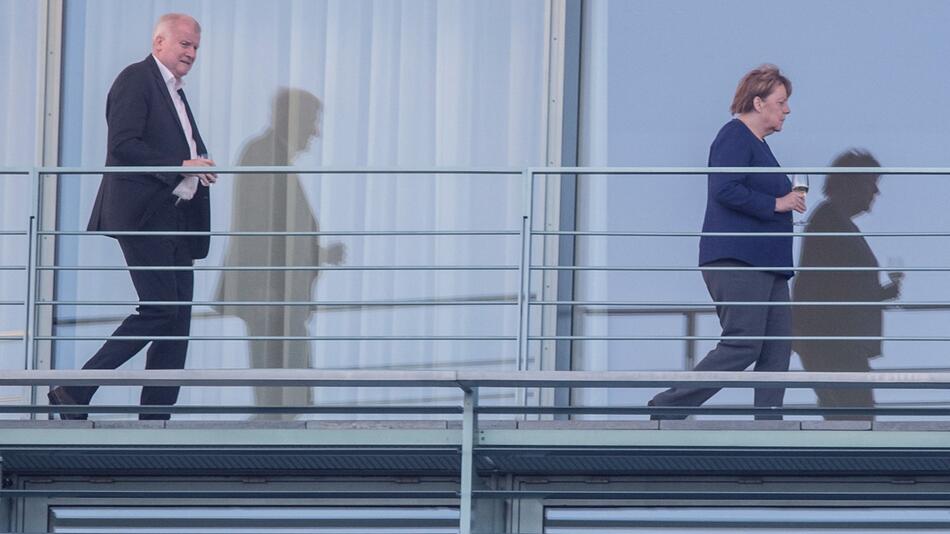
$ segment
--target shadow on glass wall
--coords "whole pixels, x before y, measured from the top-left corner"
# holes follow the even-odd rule
[[[344,261],[345,249],[340,242],[321,248],[318,236],[230,236],[223,263],[224,267],[261,266],[278,268],[312,266],[313,270],[222,271],[214,299],[223,302],[218,307],[219,313],[238,317],[245,321],[248,336],[307,336],[310,317],[315,310],[313,305],[227,305],[239,301],[304,302],[313,301],[312,288],[319,274],[318,266],[322,264],[338,265]],[[235,174],[230,231],[319,232],[319,225],[297,174]],[[268,129],[246,143],[239,158],[238,166],[290,166],[319,134],[322,105],[316,95],[302,89],[281,88],[273,99],[272,122]],[[305,369],[311,366],[311,340],[272,340],[249,340],[249,364],[254,369]],[[255,387],[256,405],[308,405],[312,403],[312,390],[308,388]],[[257,418],[293,418],[286,414],[261,414]]]
[[[881,285],[878,271],[802,271],[794,279],[792,296],[794,302],[882,302],[899,297],[903,273],[891,271],[889,283]],[[815,207],[803,232],[808,234],[837,232],[861,232],[852,219],[870,210],[878,194],[879,174],[835,174],[826,176],[824,188],[825,200]],[[793,335],[798,336],[882,336],[883,305],[846,306],[793,306]],[[870,360],[882,355],[882,342],[877,340],[795,340],[793,347],[806,371],[821,372],[870,372]],[[864,236],[805,236],[802,240],[800,267],[862,267],[875,268],[880,265]],[[825,408],[874,407],[873,389],[868,388],[815,388],[819,406]],[[880,167],[879,163],[871,153],[860,150],[849,150],[836,157],[831,167]],[[825,415],[828,420],[872,420],[872,415],[839,415]]]

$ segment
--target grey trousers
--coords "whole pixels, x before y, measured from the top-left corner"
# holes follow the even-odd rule
[[[722,339],[693,370],[700,371],[741,371],[754,364],[754,371],[788,371],[792,344],[787,340],[738,340]],[[714,301],[789,302],[788,280],[784,277],[771,272],[743,271],[703,271],[703,277],[709,292]],[[719,306],[717,308],[723,336],[791,336],[791,309],[786,306]],[[672,388],[656,395],[649,404],[653,406],[699,406],[722,388]],[[784,388],[756,388],[754,395],[755,407],[783,406]],[[741,262],[731,261],[714,262],[709,266],[747,266]],[[686,416],[663,416],[663,418],[682,418]]]

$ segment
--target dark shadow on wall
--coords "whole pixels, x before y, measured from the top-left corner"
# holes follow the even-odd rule
[[[794,302],[882,302],[899,297],[903,273],[889,272],[890,282],[882,286],[878,271],[802,271],[794,277],[792,297]],[[836,174],[827,176],[824,187],[826,199],[815,208],[804,230],[806,234],[837,232],[861,232],[851,219],[870,210],[879,191],[878,186],[880,174]],[[883,305],[861,306],[793,306],[793,336],[882,336]],[[796,340],[792,349],[797,352],[806,371],[821,372],[870,372],[869,360],[881,355],[882,343],[876,340]],[[804,236],[802,243],[799,267],[879,267],[877,259],[863,236]],[[873,390],[868,388],[845,389],[816,388],[819,406],[828,408],[845,407],[874,407]],[[868,151],[850,150],[838,155],[831,165],[835,167],[880,167],[879,163]],[[826,419],[847,419],[872,420],[872,415],[826,415]]]

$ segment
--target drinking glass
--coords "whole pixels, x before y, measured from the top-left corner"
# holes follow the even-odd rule
[[[792,187],[793,191],[801,192],[807,196],[809,189],[809,174],[792,174],[790,178],[792,182]],[[793,222],[794,225],[802,226],[808,223],[806,218],[802,218]]]

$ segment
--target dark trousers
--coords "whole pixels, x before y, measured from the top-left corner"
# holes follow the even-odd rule
[[[113,333],[114,337],[131,336],[142,337],[165,336],[188,336],[190,331],[191,305],[149,305],[148,301],[193,301],[194,273],[189,270],[174,271],[130,270],[130,275],[140,301],[135,314],[129,315]],[[106,341],[96,354],[84,365],[82,369],[115,369],[122,365],[151,343],[147,352],[146,369],[184,369],[188,342],[184,340],[125,340],[113,339]],[[193,262],[185,239],[181,237],[147,236],[118,237],[119,243],[128,266],[191,266]],[[180,387],[142,387],[141,405],[173,405],[177,400]],[[185,227],[182,214],[173,208],[156,216],[144,230],[173,230]],[[81,404],[89,404],[98,386],[64,387],[67,394]],[[169,419],[170,414],[140,414],[140,419]]]
[[[741,371],[754,364],[754,371],[788,371],[792,344],[787,340],[736,340],[724,339],[695,366],[695,371]],[[787,278],[770,272],[746,271],[703,271],[703,277],[711,297],[717,302],[730,301],[757,302],[789,302],[789,291]],[[718,305],[717,309],[723,336],[791,336],[791,317],[790,308],[786,306],[727,306]],[[679,388],[670,389],[656,395],[650,403],[655,406],[700,406],[722,388]],[[756,388],[754,395],[755,407],[783,406],[784,388]],[[741,263],[732,261],[719,261],[709,266],[746,266]],[[685,416],[664,416],[664,418],[681,418]]]

